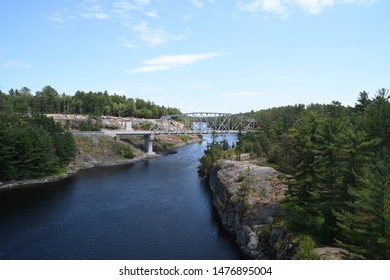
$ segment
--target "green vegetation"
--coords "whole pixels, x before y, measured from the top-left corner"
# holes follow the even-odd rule
[[[0,113],[0,180],[8,181],[9,180],[41,177],[56,173],[74,158],[76,150],[75,142],[71,133],[64,130],[60,125],[56,124],[53,120],[42,115],[31,115],[33,116]]]
[[[371,259],[390,259],[390,100],[389,90],[380,89],[372,99],[366,91],[361,92],[354,107],[346,107],[337,102],[324,105],[317,104],[288,106],[248,113],[252,117],[256,118],[258,125],[257,131],[242,134],[232,154],[250,153],[252,159],[274,165],[279,170],[292,176],[283,206],[287,223],[290,230],[298,235],[307,235],[320,244],[334,245],[343,247],[354,253],[360,254]],[[206,151],[200,166],[208,172],[216,160],[228,157],[220,143],[212,143]],[[312,244],[309,239],[304,239],[302,247],[306,253]]]
[[[75,135],[75,139],[80,156],[75,160],[74,164],[81,167],[90,160],[102,163],[103,164],[107,163],[120,161],[124,159],[131,159],[135,157],[137,152],[132,148],[138,145],[138,142],[134,143],[134,142],[127,139],[119,141],[111,137],[105,136],[98,134],[87,134],[85,135]],[[138,141],[138,136],[133,137]],[[139,139],[143,144],[143,139]]]
[[[163,115],[181,113],[178,109],[155,105],[154,103],[140,99],[126,98],[125,96],[111,95],[106,92],[88,92],[78,91],[72,96],[64,94],[60,95],[52,86],[46,86],[41,90],[32,95],[31,90],[24,86],[21,90],[10,89],[8,93],[0,92],[0,180],[4,181],[42,177],[54,174],[60,170],[74,159],[76,150],[75,140],[71,133],[66,130],[72,125],[68,120],[64,128],[42,114],[60,113],[65,114],[83,114],[93,116],[109,115],[121,117],[158,118]],[[78,123],[78,129],[82,131],[99,131],[102,127],[101,122],[92,118]],[[130,159],[134,157],[132,149],[128,147],[118,145],[113,148],[114,153],[125,158]],[[148,128],[152,123],[144,122],[144,129]]]
[[[205,150],[204,154],[200,160],[199,159],[200,163],[198,167],[198,173],[201,174],[206,177],[209,177],[210,173],[211,170],[214,164],[217,160],[222,159],[228,158],[229,154],[228,152],[229,150],[229,145],[226,139],[220,142],[216,142],[217,136],[218,135],[214,134],[213,133],[213,138],[211,143],[208,143],[207,149]]]
[[[238,203],[238,211],[237,215],[241,220],[249,209],[248,198],[248,193],[249,193],[251,189],[255,179],[249,167],[246,170],[240,174],[239,179],[240,184],[237,193],[233,199],[237,199]]]
[[[57,113],[68,114],[80,114],[100,116],[103,115],[108,115],[121,117],[158,118],[163,115],[174,114],[180,114],[179,110],[175,108],[171,108],[157,105],[152,102],[140,99],[126,98],[125,96],[113,95],[109,95],[107,91],[101,92],[88,92],[78,91],[72,96],[64,94],[60,95],[52,86],[45,86],[41,91],[37,91],[35,95],[32,95],[31,90],[26,87],[19,89],[10,89],[8,93],[5,93],[0,90],[0,112],[36,113],[45,114]]]
[[[366,92],[361,93],[358,102],[354,108],[346,108],[335,102],[331,105],[310,107],[300,115],[296,122],[289,131],[289,142],[291,161],[290,169],[295,178],[290,184],[285,205],[286,215],[290,228],[296,231],[306,232],[316,238],[320,243],[331,244],[336,243],[352,251],[374,259],[390,259],[389,249],[390,241],[388,233],[390,224],[389,208],[390,200],[389,175],[388,171],[389,144],[387,140],[390,132],[390,111],[389,94],[387,90],[380,90],[376,96],[370,100]]]
[[[187,135],[180,135],[181,140],[186,143],[192,139],[191,136]]]
[[[315,253],[316,243],[311,236],[305,235],[299,241],[299,245],[297,254],[297,258],[300,260],[314,260],[319,259],[319,256]]]
[[[114,146],[114,152],[117,154],[122,156],[126,159],[130,159],[134,158],[134,154],[133,151],[130,146],[126,146],[118,144]]]
[[[88,119],[80,122],[79,126],[79,130],[82,131],[100,131],[102,128],[101,122],[99,122],[95,120]]]

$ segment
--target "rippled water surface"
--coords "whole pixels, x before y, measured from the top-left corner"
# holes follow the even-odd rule
[[[157,158],[141,163],[124,166],[97,168],[81,171],[75,176],[56,183],[0,191],[0,259],[238,259],[239,255],[231,239],[221,228],[212,206],[211,194],[207,186],[201,181],[196,172],[198,161],[205,147],[205,143],[190,145],[179,149],[177,154]]]

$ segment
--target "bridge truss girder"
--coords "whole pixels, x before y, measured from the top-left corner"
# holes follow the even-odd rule
[[[235,114],[218,113],[200,112],[195,113],[189,113],[183,114],[162,116],[151,129],[155,134],[163,133],[166,134],[189,134],[194,133],[205,134],[214,132],[225,133],[236,133],[243,131],[254,130],[256,122],[255,119],[241,115]],[[179,128],[177,125],[173,125],[172,121],[178,121],[184,123],[183,127]]]

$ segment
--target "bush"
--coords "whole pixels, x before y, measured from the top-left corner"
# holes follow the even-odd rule
[[[124,145],[120,145],[119,143],[114,146],[114,152],[117,154],[122,156],[126,159],[130,159],[134,158],[134,154],[132,149],[131,148]]]
[[[306,235],[302,237],[299,242],[299,246],[297,254],[297,258],[300,260],[315,260],[319,259],[319,256],[315,253],[314,249],[316,248],[316,243],[311,236],[307,235]]]

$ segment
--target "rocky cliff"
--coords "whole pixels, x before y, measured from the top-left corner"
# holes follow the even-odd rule
[[[284,221],[281,215],[283,211],[281,203],[285,197],[285,193],[287,189],[282,175],[273,168],[260,166],[248,163],[225,160],[219,160],[215,165],[211,172],[209,180],[210,187],[213,193],[213,202],[226,230],[236,237],[236,242],[240,248],[243,255],[248,258],[253,259],[298,259],[299,239],[288,232]],[[352,259],[362,259],[362,257],[351,253],[341,248],[329,247],[313,249],[317,259],[329,260]],[[243,192],[245,186],[249,187]],[[250,176],[250,181],[246,177]]]
[[[236,237],[236,241],[245,257],[253,259],[291,259],[295,255],[296,247],[289,242],[289,236],[280,217],[282,210],[280,203],[284,199],[284,194],[287,188],[277,171],[269,167],[263,167],[247,163],[224,160],[220,160],[215,165],[212,171],[209,179],[210,187],[213,193],[213,198],[214,204],[220,216],[224,227],[228,231]],[[252,179],[249,190],[245,193],[245,203],[243,203],[242,197],[243,176],[249,169]]]

